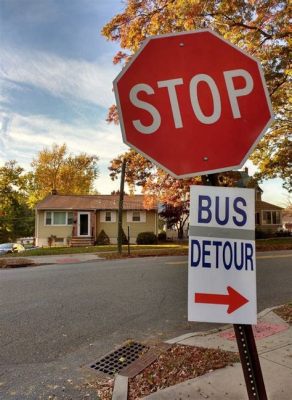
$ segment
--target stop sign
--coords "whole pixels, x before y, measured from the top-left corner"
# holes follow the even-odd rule
[[[272,121],[272,111],[261,67],[257,60],[231,44],[212,31],[207,29],[199,31],[157,36],[146,39],[140,49],[113,82],[122,132],[124,142],[139,152],[174,176],[180,178],[228,170],[241,167]]]

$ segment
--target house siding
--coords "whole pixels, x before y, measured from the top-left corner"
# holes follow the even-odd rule
[[[63,239],[63,243],[58,241],[52,245],[58,245],[60,246],[67,245],[67,238],[72,237],[72,225],[63,226],[59,226],[45,225],[45,211],[39,211],[37,217],[38,221],[38,235],[36,239],[36,245],[41,247],[42,246],[48,246],[48,239],[51,235],[56,236],[57,240]]]
[[[155,211],[146,211],[146,222],[127,222],[127,211],[123,211],[122,226],[127,237],[128,233],[128,225],[130,230],[130,243],[136,243],[136,238],[139,233],[149,231],[153,232],[157,235],[157,217]],[[100,214],[101,212],[97,210],[97,236],[103,229],[110,239],[111,244],[117,244],[118,217],[118,213],[116,210],[116,222],[101,222]]]
[[[270,234],[277,232],[282,226],[282,208],[277,206],[273,204],[262,201],[256,201],[255,207],[255,211],[256,215],[259,214],[256,218],[256,229],[260,231],[262,231],[266,233],[272,233]],[[266,224],[263,218],[263,212],[267,211],[271,212],[276,211],[278,211],[280,220],[279,219],[279,223],[275,224]]]

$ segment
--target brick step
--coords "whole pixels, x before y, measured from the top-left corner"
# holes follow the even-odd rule
[[[79,247],[90,246],[94,245],[94,237],[72,237],[71,242],[71,247]]]

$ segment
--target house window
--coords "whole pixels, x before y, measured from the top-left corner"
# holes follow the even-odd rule
[[[72,225],[73,223],[73,212],[53,211],[47,211],[45,214],[45,225]]]
[[[55,238],[54,242],[55,240],[55,243],[61,244],[64,244],[64,238]]]
[[[263,211],[263,224],[271,225],[272,224],[280,224],[280,211]]]
[[[109,222],[113,223],[116,222],[116,212],[114,211],[101,211],[100,214],[100,222]]]
[[[140,222],[141,220],[141,218],[140,211],[133,211],[132,217],[132,221],[135,222]]]
[[[53,224],[56,225],[65,225],[66,223],[66,212],[54,212],[53,215]]]
[[[52,223],[52,212],[46,212],[45,217],[45,225],[51,225]]]
[[[255,224],[258,225],[260,224],[260,213],[258,212],[256,212],[255,217]]]
[[[132,223],[132,222],[137,223],[135,222],[144,223],[146,222],[146,213],[145,211],[135,210],[130,210],[128,211],[127,212],[127,222]]]
[[[111,222],[112,220],[111,215],[111,211],[106,211],[105,214],[105,221],[107,222]]]
[[[68,212],[67,219],[67,224],[69,225],[73,225],[74,220],[74,216],[73,212]]]

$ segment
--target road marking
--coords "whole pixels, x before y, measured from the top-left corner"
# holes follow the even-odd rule
[[[272,255],[260,256],[256,256],[257,259],[266,259],[283,258],[287,258],[292,257],[292,252],[291,254],[279,255]],[[188,263],[188,261],[174,261],[172,262],[167,262],[164,264],[169,265],[183,265]]]
[[[189,262],[187,261],[178,261],[174,262],[167,262],[164,264],[171,265],[179,265],[186,264]]]
[[[292,257],[292,252],[291,254],[279,255],[274,255],[260,256],[255,257],[258,259],[266,259],[281,258],[287,258]]]

